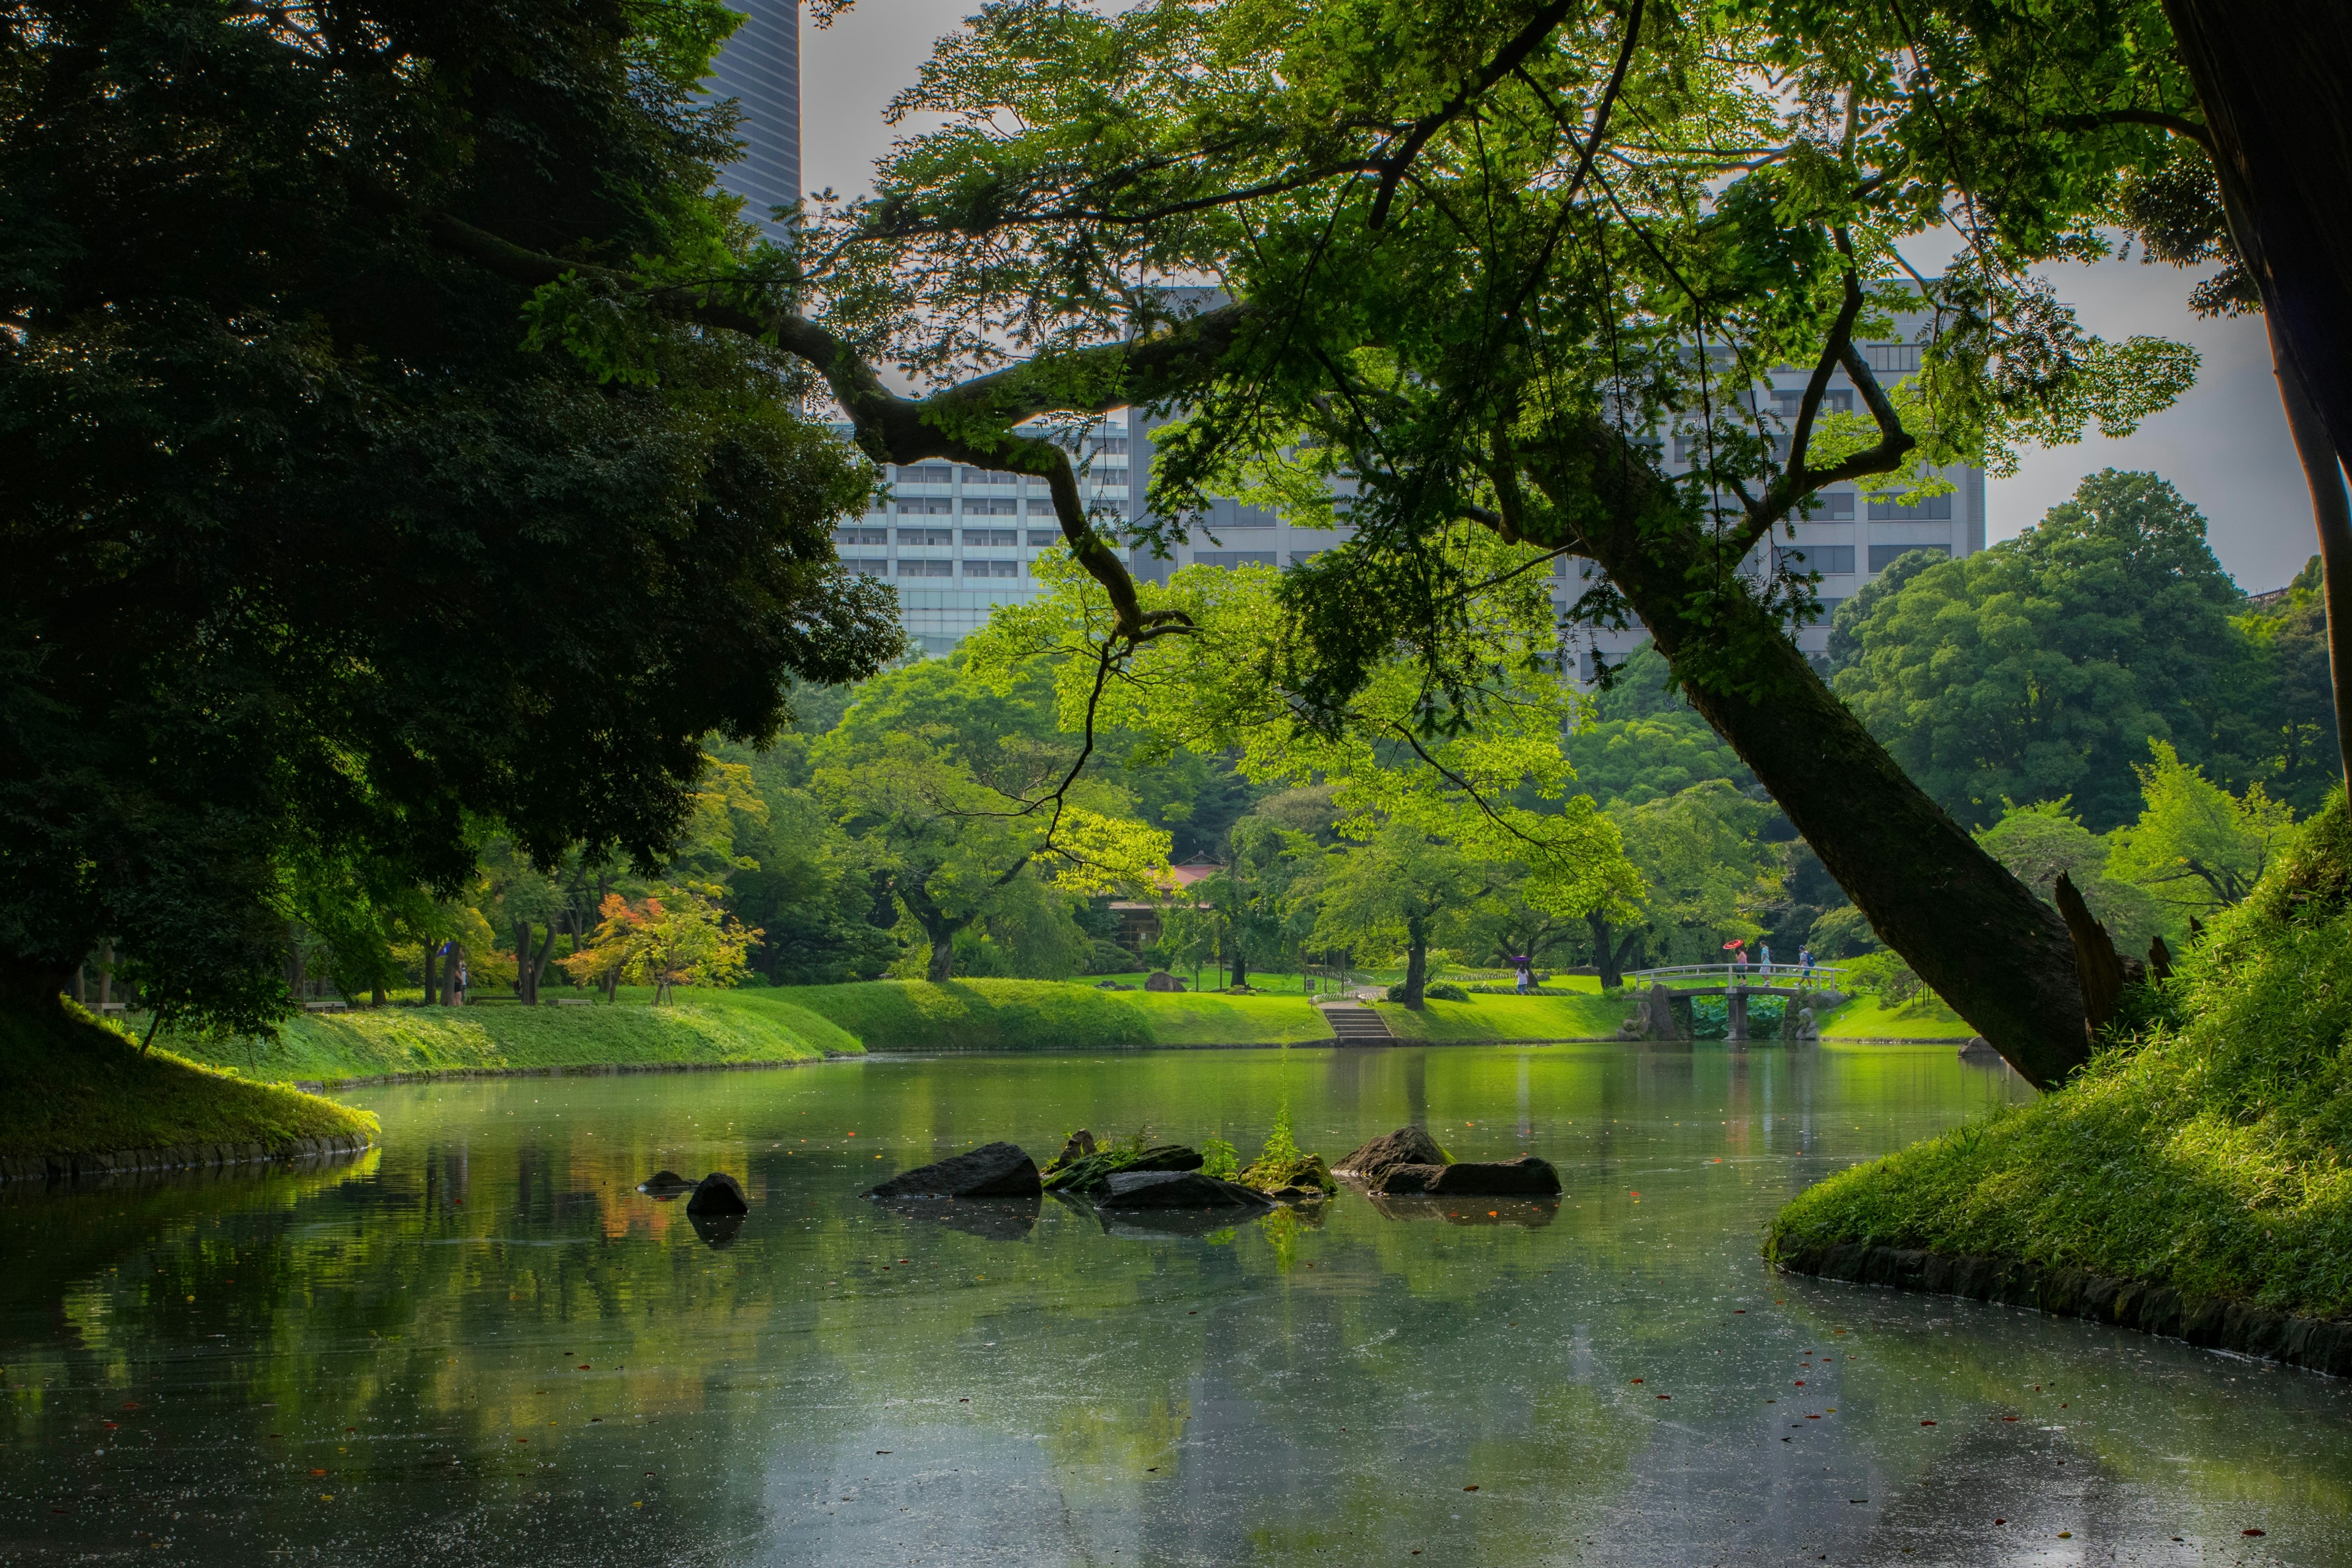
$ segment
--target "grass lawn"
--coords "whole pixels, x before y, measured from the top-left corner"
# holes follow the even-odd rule
[[[1613,1037],[1634,1006],[1632,995],[1627,992],[1602,993],[1595,981],[1591,991],[1524,997],[1473,994],[1468,1001],[1460,1003],[1431,999],[1418,1015],[1400,1004],[1375,1004],[1378,1012],[1399,1039],[1441,1041],[1509,1040]]]
[[[1966,1040],[1976,1033],[1972,1026],[1932,998],[1892,1009],[1883,1006],[1876,995],[1866,992],[1834,1011],[1822,1033],[1827,1039],[1850,1038],[1909,1040]]]
[[[158,1047],[142,1058],[134,1040],[69,1005],[56,1021],[0,1015],[0,1155],[19,1156],[160,1149],[195,1143],[260,1143],[276,1147],[300,1137],[376,1136],[376,1118],[319,1097],[215,1071]]]
[[[793,988],[780,993],[879,1050],[952,1050],[1082,1049],[1179,1046],[1326,1043],[1330,1030],[1304,996],[1101,991],[1089,983],[982,978],[942,983],[888,981]]]
[[[256,1079],[329,1081],[399,1074],[553,1068],[709,1066],[814,1060],[862,1049],[855,1037],[774,992],[680,989],[673,1005],[652,1007],[649,990],[623,987],[618,1004],[535,1007],[492,1004],[457,1008],[397,1007],[308,1016],[286,1024],[279,1042],[181,1046],[190,1055]]]
[[[1843,1172],[1803,1194],[1778,1215],[1767,1243],[1775,1257],[1842,1242],[2011,1258],[2172,1287],[2187,1296],[2249,1300],[2269,1308],[2334,1319],[2352,1310],[2352,825],[2339,794],[2242,906],[2215,917],[2165,984],[2126,993],[2137,1021],[2058,1091],[1882,1160]]]

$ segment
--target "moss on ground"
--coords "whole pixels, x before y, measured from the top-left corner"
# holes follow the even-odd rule
[[[142,1057],[137,1042],[68,1003],[54,1018],[0,1014],[0,1156],[107,1152],[221,1142],[281,1145],[301,1137],[376,1136],[376,1118],[322,1098],[216,1070],[159,1047]]]
[[[2245,904],[2217,918],[2168,984],[2140,995],[2147,1021],[2133,1037],[2103,1052],[2064,1088],[2036,1101],[1831,1178],[1800,1196],[1776,1217],[1766,1247],[1772,1255],[1825,1242],[1857,1241],[1953,1253],[2004,1255],[2334,1319],[2352,1315],[2352,826],[2340,794]]]
[[[1526,996],[1474,994],[1464,1003],[1429,999],[1419,1014],[1399,1004],[1375,1004],[1375,1008],[1398,1039],[1440,1042],[1598,1038],[1614,1038],[1622,1023],[1632,1015],[1635,1002],[1630,991],[1604,992]]]
[[[457,1008],[398,1007],[310,1016],[289,1022],[278,1042],[190,1043],[181,1047],[190,1055],[255,1079],[328,1081],[410,1074],[602,1068],[706,1067],[818,1060],[830,1054],[854,1054],[863,1049],[854,1037],[812,1012],[760,991],[679,990],[672,1005],[650,1006],[650,992],[623,990],[619,1003],[535,1007],[492,1004]]]
[[[1303,996],[1103,991],[1083,983],[974,978],[941,983],[890,981],[793,988],[787,993],[795,1003],[832,1021],[876,1050],[1002,1050],[1130,1048],[1155,1046],[1322,1044],[1333,1037],[1318,1013]]]

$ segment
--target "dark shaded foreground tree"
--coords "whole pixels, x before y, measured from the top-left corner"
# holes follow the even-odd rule
[[[842,681],[869,673],[901,643],[886,590],[840,574],[826,534],[872,482],[867,466],[795,412],[795,366],[767,346],[655,314],[616,322],[636,368],[608,376],[560,351],[525,287],[436,239],[444,225],[486,220],[548,255],[658,257],[657,268],[729,271],[760,265],[729,204],[708,194],[729,122],[693,91],[732,16],[705,0],[590,5],[507,0],[455,7],[373,0],[272,6],[34,0],[0,12],[0,521],[7,559],[0,616],[0,991],[10,1006],[50,1006],[70,970],[108,937],[162,1016],[251,1030],[287,1010],[286,920],[370,921],[406,887],[451,892],[474,865],[468,817],[491,819],[542,865],[575,843],[620,847],[649,865],[668,853],[709,733],[758,741],[778,729],[786,678]]]
[[[1312,521],[1343,490],[1354,539],[1286,576],[1286,643],[1266,668],[1270,699],[1308,724],[1344,733],[1366,681],[1405,648],[1423,672],[1417,737],[1473,730],[1497,702],[1491,668],[1462,656],[1494,577],[1460,530],[1490,530],[1529,568],[1546,555],[1578,555],[1600,569],[1585,620],[1639,615],[1696,707],[1765,784],[1883,937],[2036,1084],[2054,1083],[2086,1056],[2082,991],[2063,923],[1919,791],[1823,686],[1788,634],[1815,609],[1810,584],[1758,550],[1823,487],[1862,479],[1899,494],[1936,489],[1939,466],[2132,424],[2188,384],[2191,355],[2171,344],[2089,339],[2028,271],[2042,259],[2090,253],[2124,169],[2166,133],[2116,111],[2187,87],[2167,69],[2153,5],[2066,18],[2068,27],[1968,30],[1940,13],[1927,48],[1899,6],[1576,7],[1498,0],[1381,16],[1329,8],[1148,5],[1110,16],[1043,3],[996,6],[950,40],[900,108],[945,119],[887,160],[874,200],[820,215],[803,228],[794,288],[748,270],[687,289],[653,272],[581,264],[500,225],[447,214],[443,241],[541,290],[540,308],[590,363],[617,373],[635,363],[608,321],[681,317],[774,342],[822,372],[871,457],[903,462],[942,457],[1045,477],[1074,557],[1108,596],[1102,679],[1189,621],[1165,592],[1139,586],[1086,512],[1064,448],[1014,428],[1024,418],[1138,404],[1189,410],[1161,433],[1144,545],[1165,544],[1219,493],[1246,493]],[[1883,386],[1861,348],[1920,305],[1932,316],[1916,377]],[[1950,216],[1968,246],[1944,279],[1918,279],[1900,247]],[[1157,280],[1205,275],[1233,303],[1190,309]],[[1863,411],[1825,412],[1826,381],[1842,365],[1863,393]],[[1692,472],[1670,478],[1656,457],[1667,435],[1700,454]],[[875,367],[905,365],[937,390],[897,396]]]

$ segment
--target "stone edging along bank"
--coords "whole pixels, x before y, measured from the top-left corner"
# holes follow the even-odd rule
[[[2082,1269],[2046,1268],[2017,1258],[1946,1254],[1853,1242],[1812,1245],[1771,1258],[1783,1272],[2026,1308],[2058,1316],[2072,1316],[2336,1375],[2352,1377],[2352,1323],[2305,1317],[2227,1299],[2187,1297],[2173,1288],[2114,1279]]]
[[[60,1182],[152,1172],[210,1169],[253,1163],[298,1161],[358,1154],[372,1147],[372,1140],[360,1134],[301,1137],[276,1146],[255,1142],[191,1144],[159,1149],[0,1157],[0,1182],[19,1181]]]

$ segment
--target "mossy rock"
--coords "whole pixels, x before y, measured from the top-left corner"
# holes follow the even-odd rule
[[[1337,1193],[1338,1184],[1320,1155],[1308,1153],[1286,1160],[1259,1159],[1239,1172],[1234,1179],[1239,1184],[1277,1198],[1306,1199],[1327,1197]]]
[[[1120,1172],[1184,1172],[1201,1169],[1204,1160],[1200,1152],[1182,1145],[1162,1145],[1140,1150],[1109,1147],[1061,1166],[1042,1179],[1044,1190],[1088,1194],[1103,1189],[1111,1174]]]

